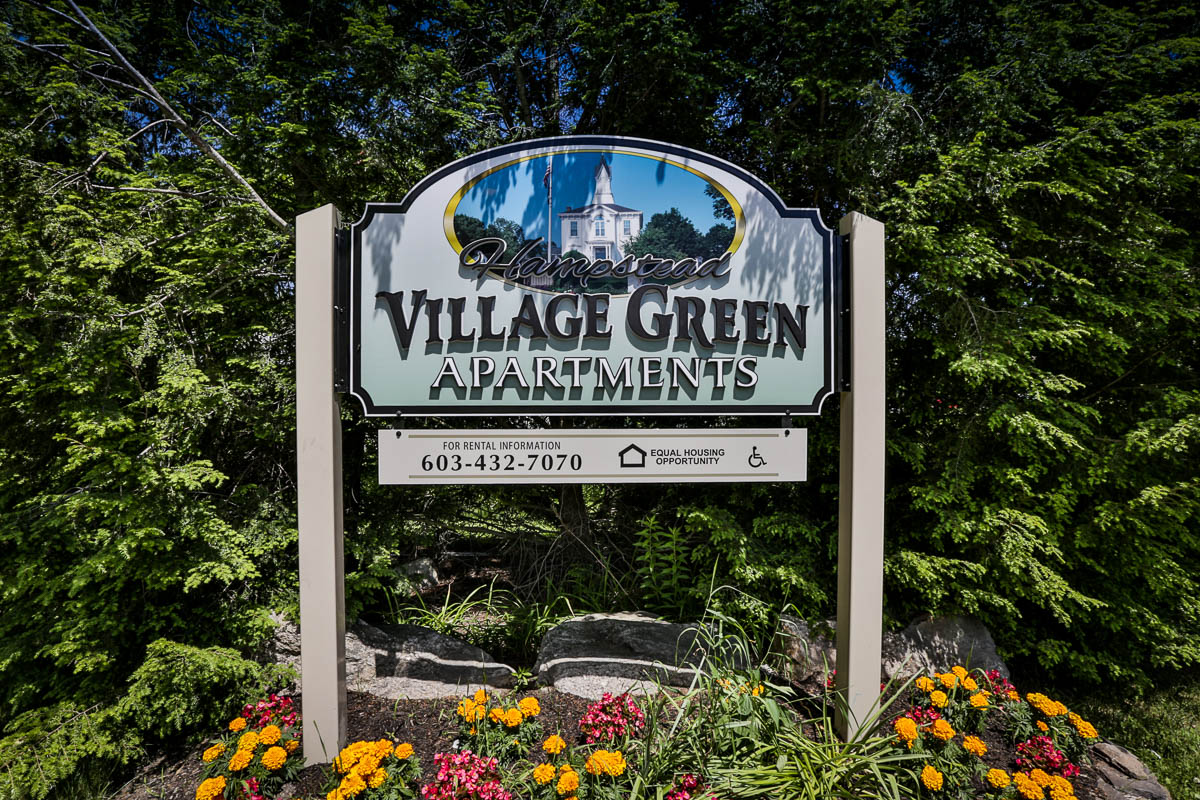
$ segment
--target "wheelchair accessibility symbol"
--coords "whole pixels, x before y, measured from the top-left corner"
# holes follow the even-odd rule
[[[763,457],[757,452],[757,446],[754,446],[748,460],[749,466],[756,469],[762,467],[767,463]]]

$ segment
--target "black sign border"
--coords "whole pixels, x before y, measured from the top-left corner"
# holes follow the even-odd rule
[[[349,365],[349,394],[359,401],[366,417],[390,417],[577,416],[612,417],[654,416],[667,417],[712,416],[818,416],[825,400],[835,393],[835,339],[840,339],[843,291],[843,274],[847,266],[840,257],[841,238],[823,222],[817,209],[787,207],[771,187],[750,173],[734,164],[702,152],[667,143],[642,138],[586,135],[540,138],[491,148],[453,162],[426,176],[398,203],[367,203],[363,216],[350,227],[351,248],[348,304],[350,308]],[[478,162],[513,153],[556,146],[634,147],[698,161],[735,174],[769,200],[781,218],[811,219],[824,240],[823,301],[827,314],[824,354],[824,383],[808,404],[737,405],[732,407],[718,404],[665,407],[659,404],[623,405],[616,411],[596,410],[595,406],[557,404],[548,408],[517,405],[454,406],[450,409],[410,408],[377,405],[361,384],[360,343],[360,315],[353,312],[362,290],[361,236],[376,214],[406,212],[416,198],[447,175]]]

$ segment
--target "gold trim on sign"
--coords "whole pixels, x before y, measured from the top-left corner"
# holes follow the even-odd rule
[[[730,205],[734,212],[735,220],[735,230],[732,242],[726,252],[731,254],[737,251],[745,236],[746,223],[743,209],[730,192],[720,183],[711,177],[688,165],[659,156],[625,150],[594,148],[558,150],[523,156],[501,164],[485,171],[471,179],[452,195],[443,216],[443,228],[449,242],[456,253],[461,253],[463,246],[459,241],[454,230],[453,220],[457,207],[467,192],[485,178],[499,171],[528,160],[578,153],[611,153],[639,157],[672,165],[694,174],[716,188]],[[528,287],[499,277],[501,281],[537,291],[545,291],[534,287]]]

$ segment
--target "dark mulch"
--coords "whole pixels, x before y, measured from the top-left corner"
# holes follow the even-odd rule
[[[432,769],[434,753],[451,751],[457,736],[456,699],[394,701],[364,693],[348,692],[347,704],[349,741],[385,739],[411,743],[426,775]],[[546,736],[557,733],[571,746],[583,741],[577,723],[586,711],[590,701],[547,688],[528,693],[538,698],[541,710],[538,720]],[[311,766],[302,771],[293,794],[296,798],[317,796],[325,787],[329,770],[328,766]]]
[[[411,744],[426,773],[433,767],[433,754],[452,750],[457,735],[456,698],[430,700],[391,700],[363,693],[348,692],[348,739],[352,741],[386,738]],[[193,800],[203,771],[200,756],[203,746],[170,758],[160,758],[114,795],[112,800]],[[557,733],[571,746],[583,743],[578,724],[590,701],[548,688],[527,693],[537,697],[542,709],[539,721],[546,735]],[[298,798],[323,797],[330,770],[329,765],[315,765],[302,771],[287,796]],[[1012,764],[1016,748],[1004,738],[998,715],[994,715],[980,735],[989,748],[988,762]],[[1097,785],[1097,773],[1094,767],[1085,766],[1073,782],[1078,800],[1106,800]],[[902,699],[891,708],[896,713],[907,707]]]

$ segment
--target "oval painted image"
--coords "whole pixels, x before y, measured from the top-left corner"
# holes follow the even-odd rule
[[[625,294],[648,282],[674,286],[721,273],[723,265],[740,244],[745,225],[742,210],[725,188],[695,168],[659,156],[653,157],[632,152],[575,150],[518,159],[491,169],[469,181],[450,201],[443,221],[447,238],[465,264],[488,263],[487,276],[535,290],[557,292]]]

